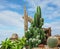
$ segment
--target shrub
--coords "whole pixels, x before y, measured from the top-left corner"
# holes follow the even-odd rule
[[[1,49],[21,49],[25,46],[26,38],[22,38],[14,41],[9,40],[11,39],[7,39],[4,41],[2,41],[2,44]]]

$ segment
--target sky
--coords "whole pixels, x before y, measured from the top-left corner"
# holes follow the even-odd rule
[[[4,40],[7,38],[12,37],[10,36],[14,33],[17,33],[19,36],[20,37],[24,36],[24,19],[23,21],[22,16],[24,16],[24,6],[26,6],[26,9],[29,17],[30,15],[33,19],[34,15],[35,11],[36,13],[36,7],[39,6],[41,7],[42,15],[42,16],[44,19],[44,23],[43,27],[47,28],[50,27],[51,27],[52,31],[51,34],[52,32],[52,36],[53,35],[59,34],[60,36],[60,0],[0,0],[0,43],[3,39]],[[30,24],[29,25],[30,27]]]

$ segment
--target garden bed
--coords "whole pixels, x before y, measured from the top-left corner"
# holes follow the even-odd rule
[[[51,49],[46,45],[45,44],[44,48],[40,47],[36,47],[32,49]],[[54,47],[56,48],[52,48],[55,49],[60,49],[60,47]]]

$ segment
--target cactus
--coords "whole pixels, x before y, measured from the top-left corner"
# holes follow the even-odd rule
[[[55,37],[49,37],[47,41],[47,45],[51,48],[52,48],[56,47],[58,43],[58,39]]]
[[[37,10],[34,16],[34,20],[32,22],[30,28],[29,26],[29,31],[25,33],[25,36],[27,39],[29,47],[36,47],[41,43],[43,44],[44,38],[45,38],[43,29],[42,28],[43,23],[44,25],[44,20],[41,16],[41,9],[39,5],[37,8]],[[28,40],[32,39],[33,41],[33,42]],[[35,42],[34,40],[35,38]],[[31,49],[32,48],[30,48],[30,49]]]
[[[34,23],[36,27],[40,27],[41,28],[44,23],[44,19],[42,18],[41,17],[41,9],[39,5],[37,8],[37,11],[34,16]]]

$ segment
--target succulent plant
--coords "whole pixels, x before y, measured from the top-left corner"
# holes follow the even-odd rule
[[[34,22],[35,26],[39,28],[40,27],[41,28],[44,23],[44,20],[41,16],[41,9],[39,5],[37,8],[37,11],[34,16]]]
[[[25,36],[26,37],[28,42],[27,41],[28,45],[29,47],[30,45],[30,49],[33,47],[37,47],[40,43],[42,43],[43,40],[44,42],[45,35],[43,34],[45,34],[42,28],[43,23],[44,25],[44,20],[41,16],[41,9],[39,5],[37,8],[37,10],[34,16],[34,20],[32,21],[31,25],[28,30],[30,31],[26,31]]]
[[[51,48],[52,48],[56,47],[58,43],[58,39],[55,37],[49,37],[47,41],[47,45]]]

